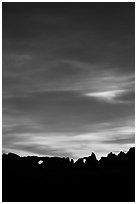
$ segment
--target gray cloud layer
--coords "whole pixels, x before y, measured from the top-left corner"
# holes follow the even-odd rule
[[[61,155],[75,157],[87,155],[94,151],[100,156],[110,151],[127,150],[130,146],[134,145],[134,45],[134,3],[53,3],[41,3],[37,4],[33,3],[3,3],[3,151],[13,151],[22,154],[47,154],[52,156]]]

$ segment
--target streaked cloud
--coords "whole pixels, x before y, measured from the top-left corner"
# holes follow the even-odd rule
[[[93,151],[96,153],[98,158],[103,155],[106,155],[108,152],[113,150],[115,152],[120,151],[120,149],[127,151],[130,146],[134,146],[134,136],[135,132],[134,123],[134,118],[128,119],[128,117],[124,119],[122,118],[117,120],[99,123],[84,125],[76,131],[74,133],[74,128],[70,128],[71,131],[66,132],[65,128],[63,133],[60,127],[60,132],[56,130],[53,132],[47,130],[47,125],[42,124],[38,124],[35,120],[31,121],[26,120],[26,123],[23,117],[21,122],[16,123],[16,127],[14,124],[7,127],[8,131],[3,131],[3,148],[5,152],[9,148],[16,153],[20,150],[25,150],[31,154],[45,155],[50,156],[62,155],[66,156],[67,155],[71,155],[71,158],[75,159],[82,156],[87,156]],[[51,129],[54,130],[54,128]]]
[[[117,98],[125,92],[124,90],[114,90],[110,91],[100,92],[92,93],[88,93],[84,95],[91,97],[94,97],[100,100],[104,100],[109,102],[113,102],[111,103],[116,102],[122,102],[120,101],[116,101],[116,97]]]
[[[102,100],[110,103],[132,103],[132,102],[134,99],[133,95],[134,97],[135,93],[134,92],[127,90],[113,90],[111,91],[97,92],[89,93],[85,93],[85,96],[92,97],[98,100]]]

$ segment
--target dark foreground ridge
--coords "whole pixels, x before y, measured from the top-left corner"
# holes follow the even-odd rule
[[[135,200],[135,149],[133,146],[127,153],[121,152],[116,156],[115,154],[109,153],[107,157],[103,157],[98,161],[94,153],[91,154],[91,156],[79,159],[74,163],[73,159],[66,158],[52,157],[38,157],[36,156],[20,157],[16,154],[10,153],[7,155],[3,153],[2,160],[2,201],[16,202],[42,202],[72,202],[87,202],[85,201],[92,202],[134,202]],[[43,163],[39,162],[43,160]]]

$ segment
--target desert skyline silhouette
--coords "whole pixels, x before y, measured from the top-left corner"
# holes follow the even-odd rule
[[[88,157],[80,158],[76,161],[67,157],[41,157],[33,156],[21,157],[15,154],[11,153],[7,154],[3,154],[2,159],[2,170],[3,174],[2,185],[2,202],[40,202],[38,201],[46,202],[73,202],[71,201],[79,202],[83,201],[88,202],[135,202],[135,148],[131,147],[127,153],[121,152],[117,155],[113,154],[112,152],[107,155],[107,157],[103,157],[99,160],[96,159],[96,155],[92,152],[92,154]]]

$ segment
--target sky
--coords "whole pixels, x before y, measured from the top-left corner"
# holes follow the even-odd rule
[[[43,3],[9,3],[4,2],[2,5],[2,94],[2,114],[3,118],[2,125],[2,143],[3,153],[12,152],[22,156],[24,155],[53,156],[76,158],[88,156],[94,151],[98,158],[104,156],[111,152],[127,151],[130,147],[134,146],[135,140],[134,114],[135,104],[135,22],[134,3],[104,3],[95,3],[91,2],[87,3],[63,3],[59,2]]]

